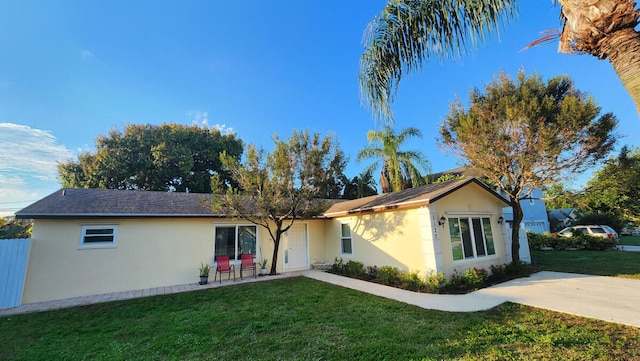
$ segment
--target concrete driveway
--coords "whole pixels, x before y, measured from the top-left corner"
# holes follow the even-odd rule
[[[514,280],[475,292],[479,295],[497,297],[502,297],[511,302],[592,318],[640,327],[640,280],[612,277],[553,272],[539,272],[528,277]]]

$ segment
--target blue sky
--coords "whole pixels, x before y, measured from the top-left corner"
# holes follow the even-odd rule
[[[273,133],[287,138],[294,129],[334,134],[351,160],[345,173],[352,178],[368,165],[354,161],[358,150],[366,146],[366,131],[379,127],[368,110],[361,106],[357,82],[358,66],[365,24],[385,6],[383,0],[325,1],[288,0],[186,1],[67,1],[7,0],[0,2],[0,214],[12,212],[58,189],[56,162],[75,158],[80,152],[93,150],[95,137],[133,123],[163,123],[200,124],[235,132],[243,141],[270,148]],[[541,36],[542,30],[559,27],[559,9],[549,0],[520,2],[520,20],[504,25],[499,35],[459,61],[432,61],[420,72],[403,79],[394,106],[397,128],[418,127],[424,138],[407,143],[407,148],[426,153],[435,172],[457,167],[457,160],[442,153],[436,144],[437,130],[456,96],[465,101],[469,88],[485,86],[501,69],[514,76],[519,69],[540,74],[546,79],[563,74],[571,75],[577,88],[592,95],[605,112],[613,112],[619,119],[620,144],[639,145],[640,122],[633,103],[609,63],[592,57],[558,54],[556,43],[521,51],[529,42]],[[583,183],[589,174],[576,178],[575,184]]]

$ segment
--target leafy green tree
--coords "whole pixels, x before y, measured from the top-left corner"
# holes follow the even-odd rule
[[[361,198],[377,194],[377,186],[371,170],[365,170],[358,175],[354,177],[350,180],[345,180],[345,186],[343,196],[344,199],[354,199]]]
[[[405,141],[410,137],[422,137],[420,130],[412,127],[404,129],[397,135],[391,127],[384,125],[380,131],[370,130],[367,135],[370,146],[359,151],[357,158],[358,162],[367,159],[377,159],[366,169],[371,172],[381,166],[380,180],[383,193],[405,189],[425,184],[421,171],[426,172],[430,171],[430,166],[426,156],[418,151],[403,151],[399,149]]]
[[[233,214],[267,230],[274,244],[270,274],[275,275],[281,237],[297,220],[318,215],[327,209],[329,205],[328,201],[321,199],[325,193],[327,184],[340,177],[344,166],[344,155],[330,135],[322,139],[317,133],[311,136],[308,131],[300,132],[294,131],[291,137],[286,141],[274,136],[274,149],[269,153],[250,144],[247,148],[244,161],[240,163],[237,158],[224,152],[220,156],[223,166],[230,171],[234,179],[238,181],[238,187],[230,187],[225,191],[220,187],[214,190],[213,212],[222,211]]]
[[[543,196],[547,210],[549,209],[578,208],[578,203],[576,200],[578,196],[577,193],[567,189],[565,187],[562,183],[556,183],[543,188]]]
[[[463,178],[463,176],[461,175],[447,174],[440,177],[433,182],[434,184],[439,183],[440,183],[456,179]]]
[[[640,148],[631,148],[624,146],[617,157],[610,157],[602,169],[598,170],[588,182],[581,200],[584,207],[592,213],[616,215],[620,220],[635,221],[640,221]]]
[[[32,220],[17,219],[12,217],[5,217],[0,219],[0,239],[29,238],[31,235],[33,224]]]
[[[366,169],[365,171],[361,172],[357,180],[357,198],[361,198],[366,197],[373,195],[377,195],[377,186],[375,180],[371,171]]]
[[[131,125],[126,127],[123,133],[114,129],[106,136],[99,136],[96,141],[96,154],[86,153],[80,155],[77,162],[71,161],[58,166],[59,174],[63,187],[152,190],[157,191],[189,191],[197,193],[209,193],[211,189],[211,176],[217,173],[224,184],[236,185],[234,181],[222,166],[219,157],[220,152],[226,151],[229,156],[239,158],[243,150],[242,141],[232,134],[223,135],[218,130],[174,124],[150,125]]]
[[[519,230],[523,215],[520,201],[528,197],[532,190],[571,177],[593,165],[607,155],[615,144],[613,131],[617,124],[616,117],[609,113],[599,116],[600,110],[592,98],[575,89],[569,76],[554,77],[545,83],[539,76],[526,77],[524,71],[520,71],[515,82],[502,73],[486,86],[484,90],[474,89],[469,94],[470,100],[467,108],[458,100],[451,104],[451,108],[440,129],[440,141],[443,146],[470,167],[482,173],[508,196],[513,210],[512,239],[512,255],[515,265],[519,262]]]
[[[460,0],[389,0],[381,13],[369,22],[365,31],[365,49],[360,60],[359,81],[363,103],[369,106],[376,117],[393,121],[392,103],[402,77],[405,73],[419,71],[429,59],[458,58],[468,50],[484,42],[486,36],[496,33],[500,24],[517,18],[517,0],[480,0],[476,1]],[[640,37],[636,29],[640,13],[635,7],[635,1],[623,0],[558,0],[561,6],[562,31],[533,42],[532,45],[560,38],[559,51],[566,53],[589,54],[601,59],[608,59],[636,104],[640,114],[640,62],[637,55],[640,51]]]
[[[319,192],[317,195],[318,198],[331,199],[338,199],[342,198],[348,182],[348,180],[342,172],[346,165],[347,158],[343,153],[339,151],[339,146],[336,142],[334,149],[339,152],[333,156],[333,160],[326,165],[330,168],[325,170],[325,174],[330,174],[331,176],[321,179],[319,185]],[[306,138],[308,135],[303,133]]]
[[[354,176],[354,177],[350,179],[345,175],[343,173],[342,178],[343,182],[345,186],[344,187],[341,199],[354,199],[358,198],[357,193],[357,185],[359,178],[359,176]]]

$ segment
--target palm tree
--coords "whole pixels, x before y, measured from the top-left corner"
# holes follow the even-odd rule
[[[342,181],[344,184],[344,188],[342,198],[345,199],[354,199],[361,198],[377,194],[377,186],[371,170],[367,169],[349,180],[346,176],[343,176]]]
[[[363,103],[370,107],[375,117],[393,122],[393,113],[390,106],[397,91],[398,84],[404,73],[421,69],[424,62],[434,58],[458,58],[469,48],[475,47],[484,40],[485,36],[496,32],[500,24],[517,18],[517,0],[389,0],[382,12],[369,22],[365,31],[365,50],[360,59],[359,85]],[[560,38],[559,52],[591,54],[601,59],[609,59],[619,77],[634,101],[640,115],[640,33],[635,30],[640,17],[640,11],[635,9],[635,0],[556,0],[561,6],[561,17],[565,23],[561,33],[552,34],[532,44]]]
[[[420,174],[420,170],[428,172],[430,168],[429,163],[425,155],[417,151],[400,151],[401,145],[410,137],[422,137],[421,132],[417,129],[412,127],[404,129],[396,135],[391,127],[384,125],[380,131],[370,130],[367,135],[370,146],[361,150],[358,154],[357,161],[374,158],[378,159],[367,168],[367,172],[371,172],[382,164],[380,175],[381,186],[383,193],[405,189],[424,184],[424,179]]]
[[[640,33],[634,29],[639,24],[640,10],[635,8],[636,2],[632,0],[558,0],[562,7],[561,16],[565,24],[560,35],[559,51],[566,53],[586,53],[609,61],[636,105],[638,113],[640,114]]]
[[[359,174],[357,181],[357,185],[356,192],[358,198],[366,197],[377,194],[377,188],[376,183],[371,170],[367,169]]]

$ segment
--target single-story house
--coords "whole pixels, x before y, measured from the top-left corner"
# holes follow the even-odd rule
[[[17,212],[19,218],[34,219],[31,247],[22,303],[30,303],[72,297],[198,282],[198,269],[201,263],[215,264],[215,255],[229,255],[233,262],[239,263],[241,253],[253,253],[257,259],[272,257],[273,244],[266,230],[247,221],[227,214],[213,214],[206,205],[212,195],[190,193],[64,188]],[[503,197],[475,178],[466,178],[385,194],[335,203],[322,215],[309,219],[298,220],[284,236],[279,251],[277,266],[278,273],[310,269],[316,263],[333,263],[336,258],[359,261],[365,265],[392,266],[425,274],[434,271],[450,274],[476,267],[486,268],[511,261],[510,243],[502,212],[507,203]],[[525,240],[521,247],[522,252],[529,253]]]
[[[526,232],[543,233],[550,233],[550,225],[542,190],[538,188],[533,188],[528,198],[524,199],[520,202],[523,214],[521,225],[524,235]],[[430,175],[431,179],[435,181],[439,178],[447,175],[451,175],[461,177],[476,177],[482,179],[488,178],[480,172],[470,167],[459,167]],[[504,218],[510,225],[513,220],[513,213],[511,207],[504,208]],[[496,191],[501,194],[506,198],[509,196],[496,187]]]

